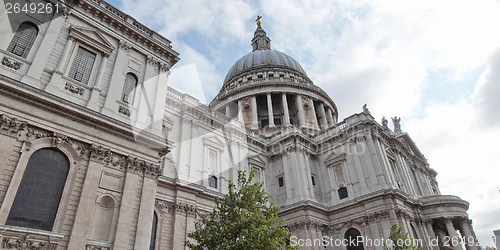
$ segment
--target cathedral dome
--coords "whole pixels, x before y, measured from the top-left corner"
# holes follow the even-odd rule
[[[269,133],[288,126],[297,126],[313,133],[334,126],[337,121],[338,113],[336,105],[326,92],[312,82],[300,64],[291,57],[282,52],[271,49],[271,41],[260,25],[260,15],[257,20],[257,25],[252,42],[253,51],[240,58],[229,70],[224,80],[222,88],[209,105],[213,109],[225,114],[226,116],[240,120],[247,128],[256,129],[263,133]]]
[[[241,58],[231,67],[224,80],[224,84],[237,77],[248,72],[256,69],[273,68],[279,68],[291,70],[300,75],[307,77],[306,73],[299,63],[289,56],[282,52],[277,51],[269,49],[259,49],[261,50],[256,50],[246,55]]]

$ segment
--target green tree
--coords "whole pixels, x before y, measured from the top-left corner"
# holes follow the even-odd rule
[[[212,214],[206,215],[200,215],[201,221],[195,223],[195,230],[189,233],[187,236],[197,242],[186,241],[185,245],[191,249],[196,250],[211,250],[222,249],[226,250],[239,249],[260,249],[264,250],[271,249],[295,249],[291,246],[286,246],[286,241],[290,238],[291,234],[284,226],[284,221],[278,218],[277,212],[281,209],[269,201],[269,196],[265,194],[262,183],[253,181],[255,171],[253,169],[247,178],[246,171],[238,171],[238,179],[237,188],[230,180],[229,185],[229,191],[224,197],[223,201],[216,200],[216,205]]]
[[[484,250],[497,250],[497,248],[489,246],[488,246],[484,248],[482,249]]]
[[[408,236],[408,233],[405,233],[401,232],[401,228],[396,222],[391,228],[389,238],[392,242],[391,246],[386,246],[385,250],[418,250],[422,249],[420,248],[414,244],[416,242],[412,238]]]

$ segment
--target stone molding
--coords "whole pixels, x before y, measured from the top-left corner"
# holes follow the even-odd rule
[[[209,214],[209,212],[203,211],[202,211],[195,205],[179,202],[172,202],[156,199],[155,202],[157,207],[158,207],[165,213],[172,213],[185,214],[190,217],[196,218],[201,214]]]
[[[138,173],[143,173],[147,176],[152,177],[156,177],[162,175],[162,166],[145,161],[129,155],[124,155],[113,152],[109,149],[95,144],[90,145],[91,160],[98,162],[104,163],[104,165],[109,166],[110,164],[114,166],[118,166],[123,169],[127,171]]]
[[[23,64],[23,63],[16,61],[13,59],[6,56],[5,55],[2,61],[2,65],[4,65],[15,70],[19,70]]]
[[[37,239],[32,239],[32,236],[29,234],[24,234],[26,235],[15,237],[17,236],[7,236],[3,235],[2,244],[2,248],[5,249],[30,250],[56,250],[59,243],[57,242],[46,241]]]
[[[65,90],[66,90],[74,94],[79,94],[77,95],[83,96],[85,89],[69,82],[68,81],[65,85]]]

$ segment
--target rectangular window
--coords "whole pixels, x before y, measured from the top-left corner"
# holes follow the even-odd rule
[[[281,119],[279,118],[274,118],[274,122],[275,126],[281,126]]]
[[[315,177],[313,176],[311,176],[312,185],[315,186]]]
[[[343,199],[348,197],[348,192],[346,187],[343,187],[338,190],[338,194],[340,199]]]
[[[269,126],[269,120],[268,119],[264,119],[262,120],[261,121],[261,127],[264,128]]]
[[[283,187],[284,185],[284,180],[283,176],[282,176],[278,178],[278,181],[279,187]]]
[[[217,177],[213,176],[210,176],[208,179],[209,185],[209,187],[213,188],[217,188]]]
[[[84,84],[88,84],[88,83],[96,57],[96,54],[88,50],[78,46],[78,49],[69,72],[69,77]]]

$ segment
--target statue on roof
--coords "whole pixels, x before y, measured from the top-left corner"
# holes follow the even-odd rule
[[[260,19],[263,17],[259,15],[257,15],[257,19],[255,20],[257,23],[258,28],[262,28],[261,25]]]
[[[384,116],[382,119],[382,125],[384,128],[388,128],[388,121]]]
[[[366,114],[371,115],[371,114],[368,108],[367,109],[367,104],[364,104],[363,107],[363,112]]]
[[[395,116],[395,117],[392,118],[392,119],[394,126],[394,132],[395,134],[399,134],[402,133],[401,126],[400,127],[400,122],[401,118],[399,118]]]

